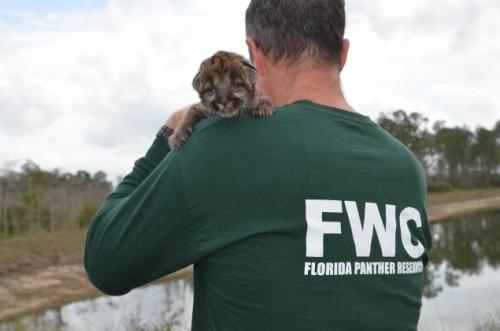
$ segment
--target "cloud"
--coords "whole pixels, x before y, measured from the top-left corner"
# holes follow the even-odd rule
[[[129,171],[133,161],[144,153],[159,128],[173,111],[198,99],[191,87],[191,81],[201,61],[219,49],[228,49],[245,53],[244,28],[241,17],[229,17],[204,1],[196,1],[186,4],[176,1],[110,1],[106,7],[89,12],[23,13],[9,12],[11,23],[0,25],[0,137],[9,159],[30,158],[46,167],[63,167],[73,171],[82,168],[94,171],[103,169],[117,176]],[[224,0],[224,8],[241,12],[243,4]],[[23,146],[21,151],[13,146]]]
[[[218,50],[225,49],[246,54],[244,20],[248,0],[190,0],[109,0],[106,5],[55,11],[0,10],[0,166],[4,161],[29,158],[45,167],[59,167],[68,170],[86,169],[90,171],[105,170],[113,177],[129,172],[134,161],[145,152],[157,130],[173,111],[196,100],[196,95],[190,85],[200,62]],[[500,46],[496,39],[500,32],[499,3],[491,0],[467,1],[463,0],[417,1],[382,0],[377,1],[348,0],[348,36],[353,42],[349,62],[343,75],[344,87],[349,100],[357,110],[375,119],[380,112],[399,108],[422,112],[433,120],[444,119],[450,124],[489,125],[499,118],[499,68]]]
[[[496,39],[500,31],[500,8],[499,2],[489,0],[472,2],[457,0],[429,1],[404,1],[386,0],[371,2],[355,0],[348,2],[350,15],[348,30],[353,45],[349,64],[344,76],[345,90],[351,101],[358,109],[363,109],[375,118],[377,111],[399,108],[422,112],[433,120],[445,119],[450,125],[489,126],[499,118],[500,99],[496,91],[500,90],[500,83],[497,78],[500,73],[500,66],[496,59],[500,58],[500,44]]]

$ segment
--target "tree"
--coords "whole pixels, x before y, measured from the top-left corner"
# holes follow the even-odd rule
[[[89,226],[92,219],[97,212],[98,208],[98,206],[94,204],[90,203],[87,203],[81,211],[77,218],[77,221],[79,228],[83,229]]]
[[[381,114],[378,120],[378,124],[411,150],[421,163],[426,170],[428,169],[430,160],[428,158],[432,148],[432,137],[427,127],[428,123],[428,119],[421,114],[415,112],[408,114],[403,110],[398,110],[388,114]]]
[[[7,204],[6,206],[7,198],[8,182],[6,178],[2,177],[0,177],[0,233],[6,234],[7,230]]]
[[[450,128],[435,126],[437,130],[435,133],[435,146],[436,150],[446,165],[447,169],[449,182],[453,185],[466,184],[470,170],[470,166],[472,163],[471,153],[473,138],[473,134],[467,127],[458,127]]]
[[[486,184],[490,184],[490,181],[497,171],[500,161],[500,150],[497,142],[498,136],[497,132],[494,130],[488,130],[484,128],[479,128],[476,132],[476,140],[473,149],[473,154],[477,164],[480,175],[480,180]]]
[[[0,171],[0,233],[11,235],[23,234],[40,231],[52,231],[64,228],[76,228],[78,223],[87,224],[89,216],[111,191],[112,186],[104,172],[100,171],[91,176],[88,172],[80,170],[75,174],[63,173],[59,170],[47,171],[42,169],[32,161],[28,161],[21,166],[21,171]]]

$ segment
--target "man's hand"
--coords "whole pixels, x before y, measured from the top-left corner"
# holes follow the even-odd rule
[[[174,130],[178,127],[185,117],[189,108],[187,108],[174,112],[167,121],[166,125],[170,128]]]

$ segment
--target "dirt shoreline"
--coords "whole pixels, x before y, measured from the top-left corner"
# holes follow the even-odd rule
[[[0,322],[7,322],[17,317],[35,313],[67,304],[78,301],[87,300],[104,295],[89,282],[82,264],[78,263],[76,264],[53,266],[37,270],[28,274],[17,274],[0,278]],[[159,283],[185,277],[192,273],[192,267],[188,267],[152,283]]]
[[[490,197],[470,200],[463,202],[458,202],[442,204],[431,206],[427,209],[428,215],[428,219],[432,222],[436,222],[444,220],[451,217],[466,213],[469,213],[484,210],[489,210],[493,209],[500,208],[500,195],[495,197]]]
[[[103,295],[89,283],[81,263],[73,263],[64,265],[52,266],[36,270],[29,273],[18,273],[0,277],[0,321],[4,322],[27,314],[40,312],[47,309],[54,308],[77,301],[91,299]],[[456,215],[482,210],[500,208],[500,196],[470,200],[465,202],[440,204],[428,208],[428,218],[434,223]],[[158,282],[184,277],[192,272],[193,268],[189,267],[160,280]]]

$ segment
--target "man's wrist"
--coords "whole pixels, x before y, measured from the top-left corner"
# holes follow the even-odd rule
[[[168,142],[168,140],[170,136],[174,131],[174,130],[166,125],[163,125],[159,130],[156,135],[156,137],[165,141]]]
[[[168,140],[169,136],[173,133],[173,129],[165,125],[160,128],[155,137],[155,140],[146,154],[146,158],[151,159],[151,163],[157,165],[167,154],[170,150]]]

